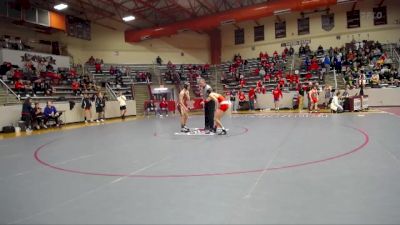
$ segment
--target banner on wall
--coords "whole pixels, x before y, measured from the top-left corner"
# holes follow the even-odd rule
[[[254,29],[254,39],[255,43],[257,41],[263,41],[264,39],[264,25],[260,25],[262,26],[255,26]]]
[[[387,23],[387,15],[386,6],[381,6],[383,7],[373,8],[374,18],[374,25],[386,25]]]
[[[334,15],[332,12],[331,14],[323,15],[321,15],[321,21],[322,29],[326,31],[329,31],[333,29],[335,25],[334,20]]]
[[[306,39],[308,40],[298,40],[292,41],[281,43],[281,47],[292,46],[296,46],[309,44],[311,43],[311,39]]]
[[[297,20],[298,28],[298,35],[305,35],[310,33],[310,23],[309,18],[300,18]]]
[[[279,22],[275,22],[275,37],[276,39],[281,38],[285,38],[286,36],[286,21],[281,21]]]
[[[360,26],[360,10],[352,10],[347,12],[347,28],[351,29],[352,28],[359,28]]]
[[[244,29],[242,28],[238,28],[240,29],[236,29],[235,32],[235,45],[242,44],[244,44]]]
[[[0,59],[4,62],[9,62],[13,64],[13,65],[17,65],[21,68],[23,68],[27,62],[32,62],[35,67],[38,68],[38,65],[45,65],[43,66],[51,65],[55,69],[60,68],[58,67],[65,68],[70,68],[70,57],[66,56],[53,55],[49,54],[35,52],[23,51],[7,49],[0,49]]]

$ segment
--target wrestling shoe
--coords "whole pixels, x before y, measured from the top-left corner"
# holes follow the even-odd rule
[[[228,132],[224,129],[222,129],[220,133],[217,135],[226,135],[227,133]]]

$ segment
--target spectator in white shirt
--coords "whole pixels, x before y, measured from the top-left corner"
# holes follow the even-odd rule
[[[331,110],[335,112],[343,112],[343,108],[340,104],[339,102],[339,98],[340,92],[338,91],[334,97],[333,95],[332,101],[330,105]]]
[[[117,98],[118,101],[120,106],[120,110],[121,118],[124,119],[125,119],[126,109],[126,97],[121,93],[123,92],[119,92],[119,96]]]

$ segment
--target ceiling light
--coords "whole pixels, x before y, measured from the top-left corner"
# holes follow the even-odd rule
[[[356,0],[337,0],[337,4],[341,4],[352,3],[356,2]]]
[[[135,17],[131,15],[123,17],[123,20],[127,22],[130,21],[135,20]]]
[[[279,15],[286,14],[291,12],[291,9],[290,8],[286,8],[288,9],[276,10],[274,11],[274,15]]]
[[[54,9],[58,10],[61,11],[59,10],[63,10],[69,7],[67,6],[69,5],[62,3],[59,4],[54,6]]]

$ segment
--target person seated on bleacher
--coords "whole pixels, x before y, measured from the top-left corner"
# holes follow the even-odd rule
[[[47,104],[44,110],[44,124],[47,125],[49,121],[55,121],[56,126],[58,127],[60,124],[59,117],[60,117],[62,113],[58,113],[56,108],[53,106],[51,101],[47,101]]]
[[[43,84],[44,95],[47,96],[52,96],[54,91],[53,87],[51,85],[49,80],[45,80]]]
[[[295,52],[293,47],[291,45],[288,52],[288,53],[291,57]]]
[[[246,97],[243,91],[241,90],[240,89],[238,94],[239,104],[240,109],[244,104],[246,100]]]
[[[319,55],[323,55],[324,54],[324,50],[322,46],[320,44],[317,49],[317,54]]]
[[[276,50],[273,52],[273,56],[274,60],[278,60],[279,58],[279,56]]]
[[[239,83],[241,90],[246,84],[246,82],[244,78],[241,78],[241,79]]]
[[[17,81],[15,80],[23,79],[24,77],[24,75],[22,71],[18,69],[14,69],[13,67],[14,72],[13,75],[12,80]]]
[[[156,110],[156,106],[153,99],[152,99],[148,102],[147,102],[146,106],[146,110],[145,110],[147,114],[148,116],[150,112],[154,112],[155,114],[157,113]]]
[[[33,121],[35,124],[36,129],[39,130],[41,127],[46,128],[48,128],[47,127],[44,122],[44,113],[42,112],[42,108],[40,106],[38,102],[36,102],[35,105],[34,109],[33,107],[32,117]]]
[[[282,60],[286,61],[287,49],[286,47],[284,51],[283,51],[281,55],[282,59]]]
[[[311,50],[307,42],[304,48],[305,50],[305,54],[307,55],[311,54]]]
[[[73,80],[71,86],[74,96],[75,95],[76,97],[79,93],[80,96],[81,92],[80,87],[79,81],[78,83],[76,80]]]
[[[305,49],[302,43],[299,48],[299,56],[307,54],[306,53]]]
[[[103,73],[102,70],[100,62],[96,61],[94,65],[95,65],[95,73],[99,73],[102,74]]]
[[[22,95],[20,94],[26,95],[26,90],[25,85],[21,79],[20,79],[16,81],[14,85],[15,85],[15,88],[14,88],[17,95],[20,96]]]
[[[15,81],[20,80],[18,79],[23,79],[21,78],[16,79],[15,74],[14,76],[15,70],[16,69],[12,67],[6,71],[5,74],[8,80],[9,79]]]
[[[109,73],[110,75],[114,75],[116,72],[116,68],[115,70],[113,66],[110,66]]]
[[[164,111],[167,117],[168,115],[168,102],[167,102],[165,97],[163,97],[161,102],[159,103],[160,113],[161,117],[163,114]]]

